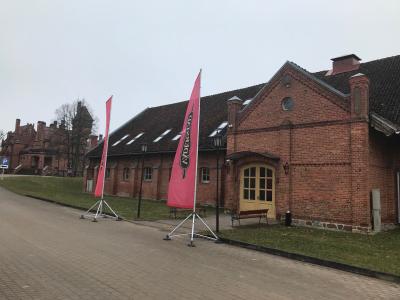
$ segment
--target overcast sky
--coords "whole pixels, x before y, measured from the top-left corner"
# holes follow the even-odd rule
[[[55,109],[64,103],[73,101],[78,98],[85,98],[99,118],[99,131],[104,131],[105,101],[110,95],[114,95],[111,129],[115,129],[145,108],[188,99],[198,69],[203,68],[202,96],[266,82],[287,59],[293,61],[310,71],[329,69],[331,65],[330,58],[354,52],[365,61],[400,54],[400,1],[297,1],[293,0],[265,1],[215,1],[196,0],[169,1],[39,0],[0,0],[0,102],[1,106],[0,129],[13,130],[16,118],[21,118],[22,124],[42,120],[48,123],[53,119]]]

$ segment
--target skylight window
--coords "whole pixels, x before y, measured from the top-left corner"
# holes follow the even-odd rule
[[[153,141],[155,143],[159,141],[171,131],[173,129],[169,129],[164,132],[158,137]]]
[[[126,144],[127,145],[129,145],[133,143],[134,142],[144,134],[144,132],[142,132],[137,135]]]
[[[249,104],[253,99],[251,98],[252,99],[248,99],[243,102],[243,106],[245,106]]]
[[[129,137],[129,134],[128,134],[124,136],[113,144],[112,147],[116,146],[124,140]]]
[[[181,136],[181,134],[177,134],[172,140],[174,141],[178,140]]]
[[[209,136],[209,137],[213,137],[214,136],[220,131],[225,128],[228,124],[228,122],[226,121],[222,122],[218,127],[218,128],[213,131]]]

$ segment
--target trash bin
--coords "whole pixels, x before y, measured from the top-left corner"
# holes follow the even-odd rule
[[[292,220],[291,212],[289,211],[288,210],[285,214],[285,226],[291,226]]]

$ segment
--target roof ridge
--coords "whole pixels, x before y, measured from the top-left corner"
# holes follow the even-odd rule
[[[315,76],[314,73],[311,73],[305,69],[301,67],[295,63],[290,61],[288,61],[288,64],[294,66],[292,67],[296,68],[305,75],[307,76],[311,79],[328,89],[332,92],[342,97],[346,97],[347,95],[333,86]]]
[[[228,93],[234,92],[238,92],[246,89],[253,88],[259,86],[265,85],[265,83],[261,83],[259,84],[253,85],[242,88],[230,90],[226,90],[226,91],[208,95],[204,96],[201,96],[201,98],[205,98],[212,97]],[[190,100],[182,100],[184,101],[180,101],[166,104],[154,106],[152,107],[148,107],[148,109],[153,109],[170,106],[187,102]]]
[[[385,60],[392,59],[398,57],[400,58],[400,54],[396,55],[395,55],[381,58],[368,61],[360,63],[363,64],[374,62]]]
[[[257,84],[241,88],[230,90],[226,90],[226,91],[213,94],[207,95],[208,96],[204,96],[201,98],[210,97],[223,94],[233,92],[240,91],[251,88],[263,85],[265,85],[265,83],[261,83]]]

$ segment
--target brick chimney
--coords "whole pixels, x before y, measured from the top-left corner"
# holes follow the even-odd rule
[[[37,124],[37,129],[36,140],[38,141],[42,141],[44,140],[44,136],[45,132],[46,123],[42,121],[38,121]]]
[[[352,118],[367,118],[369,113],[369,80],[367,76],[361,73],[359,73],[352,76],[349,81],[351,94],[351,114]]]
[[[21,120],[20,119],[16,119],[15,128],[15,134],[18,135],[20,134],[20,124]]]
[[[237,120],[237,115],[241,108],[242,108],[243,102],[239,97],[235,96],[228,100],[228,131],[234,131],[236,130]]]
[[[361,58],[354,54],[349,54],[351,55],[339,56],[341,57],[332,58],[332,70],[330,70],[324,75],[326,76],[335,75],[341,73],[352,71],[358,69],[360,65]]]
[[[54,121],[51,125],[50,123],[50,128],[52,128],[56,129],[57,127],[57,121]]]

